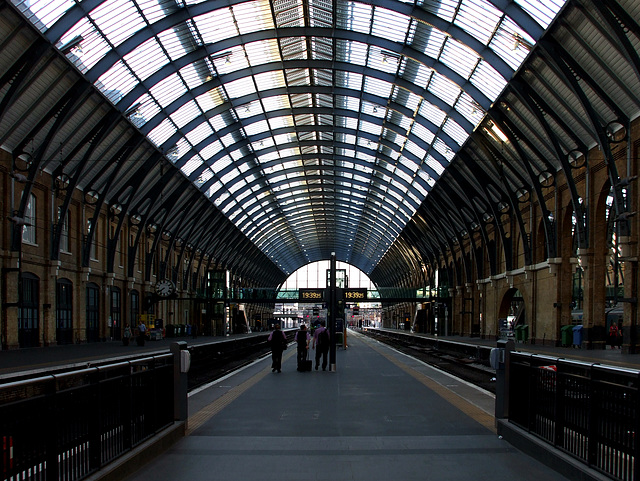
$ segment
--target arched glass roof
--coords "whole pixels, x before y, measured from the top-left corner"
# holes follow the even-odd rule
[[[263,252],[288,274],[309,262],[328,258],[331,252],[369,274],[419,208],[433,186],[563,6],[560,0],[371,1],[315,0],[242,1],[124,0],[13,0],[18,7],[152,143]]]

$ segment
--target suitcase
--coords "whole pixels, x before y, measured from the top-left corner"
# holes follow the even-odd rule
[[[306,360],[302,362],[301,369],[302,372],[311,371],[312,371],[312,360]]]

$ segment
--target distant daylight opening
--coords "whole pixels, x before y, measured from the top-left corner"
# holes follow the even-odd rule
[[[311,263],[297,270],[289,276],[282,286],[283,289],[318,288],[327,288],[327,272],[330,268],[330,260]],[[338,287],[361,288],[366,288],[369,290],[376,290],[376,287],[367,275],[359,269],[346,263],[338,262],[336,264],[337,271],[346,271],[347,285]]]
[[[313,328],[323,321],[327,321],[327,307],[324,299],[319,298],[316,302],[309,303],[287,302],[277,303],[275,307],[274,320],[278,322],[284,327],[295,327],[304,324]],[[362,302],[339,300],[338,311],[336,320],[338,331],[342,331],[345,326],[364,327],[379,327],[381,322],[381,304],[377,302]],[[280,288],[281,294],[286,291],[292,292],[301,289],[326,289],[330,268],[330,260],[310,263],[292,273]],[[371,298],[378,298],[377,288],[368,276],[359,269],[347,263],[336,262],[336,287],[345,289],[366,288]]]

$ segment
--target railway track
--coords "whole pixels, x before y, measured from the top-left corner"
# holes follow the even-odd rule
[[[411,336],[403,336],[407,339],[399,339],[386,334],[382,331],[370,330],[361,331],[362,334],[375,339],[423,362],[462,379],[480,388],[496,394],[495,372],[486,361],[480,360],[473,356],[465,355],[459,352],[449,351],[444,347],[437,348],[412,342]]]

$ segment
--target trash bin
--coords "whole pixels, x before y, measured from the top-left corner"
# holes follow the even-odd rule
[[[572,327],[573,335],[573,345],[578,347],[579,348],[581,347],[583,334],[582,335],[583,326],[581,325],[577,325]]]
[[[519,325],[514,328],[515,333],[515,337],[516,341],[521,342],[527,342],[528,340],[528,325]]]
[[[514,327],[515,339],[517,342],[521,342],[523,333],[522,332],[522,325],[518,325]]]
[[[567,347],[571,345],[572,343],[573,330],[573,326],[569,325],[566,325],[561,327],[561,344],[563,347]]]

